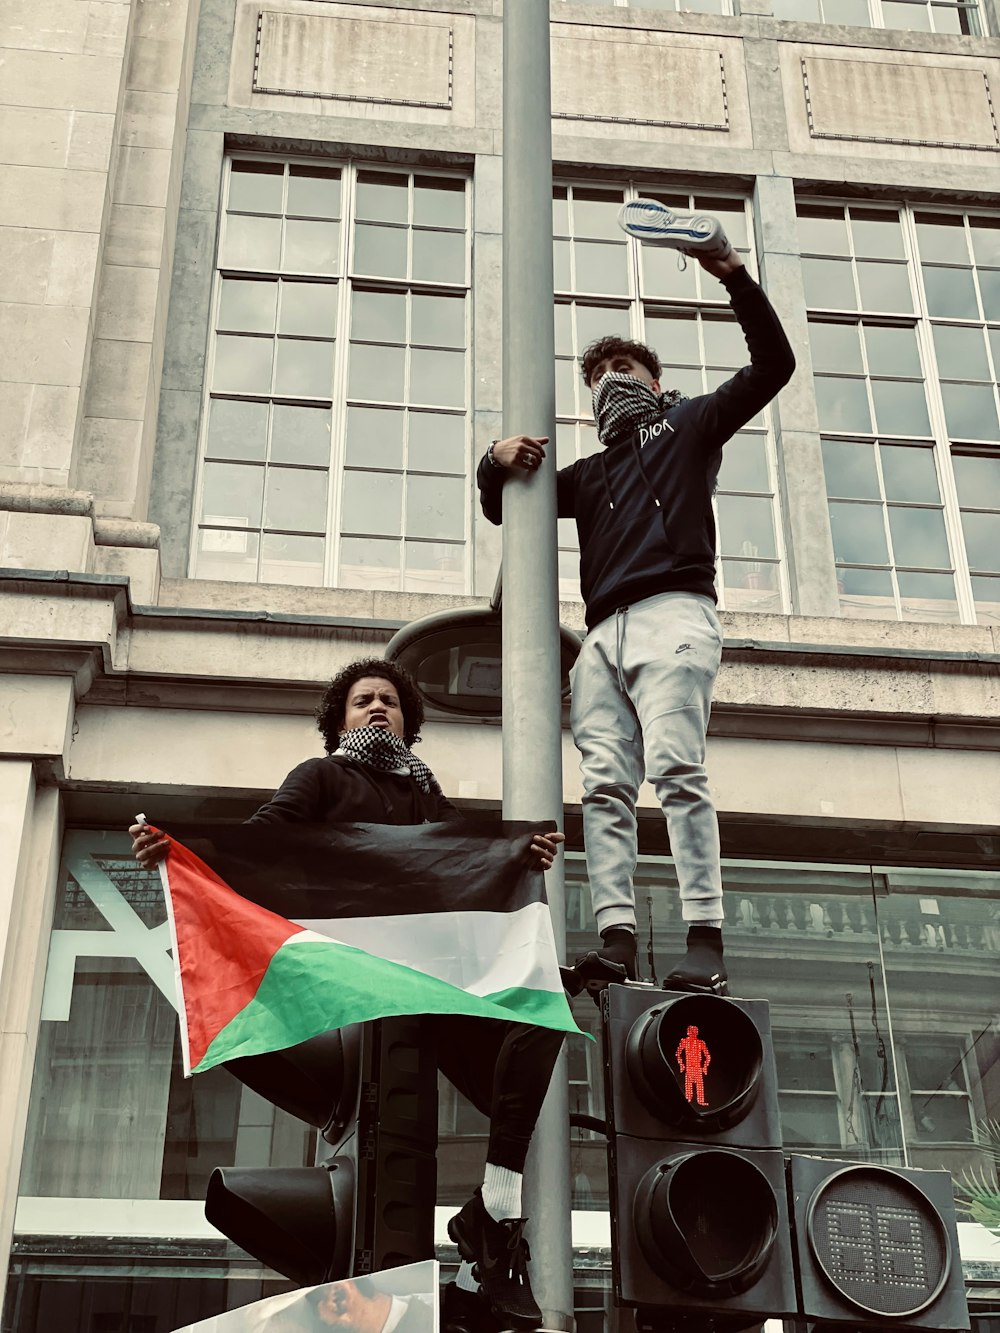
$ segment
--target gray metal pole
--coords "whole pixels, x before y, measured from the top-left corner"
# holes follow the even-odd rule
[[[503,433],[549,436],[548,458],[536,475],[514,472],[506,480],[503,497],[503,811],[510,820],[562,819],[561,720],[555,491],[555,400],[552,236],[552,170],[549,7],[545,0],[505,0],[503,28]],[[573,1303],[567,1072],[565,1051],[556,1069],[535,1133],[525,1179],[525,1213],[530,1219],[533,1287],[549,1329],[573,1330]],[[545,876],[558,949],[562,959],[565,951],[565,899],[562,857]]]

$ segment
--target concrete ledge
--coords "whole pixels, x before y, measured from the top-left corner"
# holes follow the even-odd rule
[[[21,512],[40,514],[83,516],[94,518],[94,496],[89,492],[47,485],[35,485],[16,483],[0,483],[0,511]]]
[[[158,525],[124,518],[96,517],[94,523],[94,538],[96,546],[109,546],[129,548],[158,549],[160,541],[160,529]]]

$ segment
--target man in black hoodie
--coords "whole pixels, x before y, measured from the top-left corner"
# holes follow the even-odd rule
[[[652,782],[664,810],[688,933],[686,956],[670,971],[665,984],[675,989],[725,995],[728,985],[722,945],[723,910],[718,825],[704,767],[711,694],[721,660],[722,636],[715,608],[716,536],[712,500],[723,445],[776,395],[794,371],[794,357],[775,311],[734,251],[722,258],[694,255],[705,269],[723,282],[749,347],[750,363],[712,393],[691,399],[660,387],[660,358],[645,345],[608,336],[584,351],[582,375],[593,396],[594,417],[604,450],[557,472],[557,516],[576,519],[588,635],[572,675],[572,730],[581,758],[585,844],[592,899],[602,946],[576,964],[593,991],[609,980],[636,976],[636,923],[633,878],[637,855],[636,799],[644,775]],[[544,463],[547,438],[521,435],[494,442],[480,463],[477,476],[484,515],[495,524],[502,520],[502,486],[510,469],[534,471]]]

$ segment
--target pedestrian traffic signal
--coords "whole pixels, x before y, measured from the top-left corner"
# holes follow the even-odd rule
[[[229,1061],[226,1068],[262,1097],[318,1129],[327,1146],[340,1150],[316,1167],[215,1168],[210,1179],[206,1199],[206,1219],[252,1256],[301,1285],[313,1285],[433,1257],[433,1211],[436,1181],[435,1153],[437,1129],[436,1064],[428,1047],[427,1025],[410,1016],[331,1031],[287,1050]]]
[[[876,1328],[962,1330],[970,1327],[961,1266],[951,1178],[947,1172],[914,1170],[840,1162],[794,1155],[789,1158],[789,1177],[795,1228],[795,1256],[800,1288],[802,1316],[816,1324]]]
[[[741,1329],[769,1317],[795,1314],[796,1304],[776,1085],[767,1003],[659,991],[649,987],[610,985],[603,1004],[611,1189],[613,1281],[618,1304],[634,1306],[639,1327],[682,1326],[690,1318],[699,1329]]]

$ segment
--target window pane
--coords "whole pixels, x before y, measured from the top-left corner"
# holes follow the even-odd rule
[[[730,241],[735,248],[745,250],[750,246],[747,225],[746,212],[742,202],[722,199],[709,195],[694,197],[694,211],[706,211],[718,217]],[[718,8],[713,12],[720,13]]]
[[[895,3],[891,0],[883,0],[882,8],[884,27],[926,32],[931,30],[929,13],[924,6],[905,3]]]
[[[870,20],[867,5],[867,0],[824,0],[824,17],[826,22],[830,23],[849,24],[861,26],[870,26]]]
[[[742,433],[733,437],[725,446],[718,481],[720,490],[766,492],[770,490],[766,453],[766,442],[763,436]]]
[[[969,261],[968,245],[966,241],[963,217],[957,215],[922,213],[915,214],[919,254],[923,262],[938,260],[950,264],[963,264]]]
[[[224,581],[254,581],[257,576],[257,563],[259,547],[259,535],[254,533],[205,529],[198,533],[198,546],[195,558],[195,577]]]
[[[331,274],[339,271],[339,224],[319,221],[287,220],[285,226],[284,268],[295,271],[315,273]]]
[[[414,230],[413,235],[413,278],[417,281],[463,284],[466,280],[466,244],[464,234],[443,232]]]
[[[403,434],[405,413],[401,410],[349,406],[347,411],[346,460],[348,465],[403,470]]]
[[[691,311],[679,311],[656,316],[651,315],[646,318],[646,335],[658,345],[664,364],[698,366],[702,360],[699,349],[697,317]]]
[[[992,270],[979,270],[979,281],[985,318],[994,321],[1000,320],[1000,271]]]
[[[466,452],[466,423],[464,417],[441,413],[409,412],[408,417],[408,466],[411,470],[451,472],[464,475]]]
[[[623,245],[597,242],[577,241],[574,247],[576,266],[576,277],[575,288],[579,291],[619,295],[627,293],[627,247]]]
[[[856,564],[888,564],[888,551],[886,543],[881,506],[853,504],[833,501],[829,505],[835,555],[836,561]]]
[[[338,287],[334,284],[294,282],[284,281],[282,285],[279,328],[281,333],[325,337],[332,337],[336,329]]]
[[[798,228],[802,252],[842,256],[849,254],[848,234],[843,209],[808,205],[800,205],[798,209]],[[798,18],[797,0],[793,0],[793,7]]]
[[[565,240],[558,240],[553,242],[554,287],[555,291],[567,291],[572,290],[572,283],[570,261],[570,242]]]
[[[224,239],[220,257],[221,266],[225,268],[273,271],[279,268],[281,229],[281,219],[232,215],[228,215],[225,221]]]
[[[347,471],[345,477],[341,527],[343,531],[376,535],[398,535],[401,530],[402,508],[402,476],[393,474],[353,471]]]
[[[210,462],[205,464],[203,478],[202,522],[218,526],[253,527],[260,525],[264,477],[264,467]]]
[[[353,398],[392,401],[402,401],[404,396],[405,350],[401,348],[379,345],[352,344],[350,351],[349,382],[348,394]]]
[[[971,218],[970,225],[973,252],[977,265],[1000,265],[1000,218]]]
[[[979,319],[979,310],[971,271],[967,269],[933,267],[925,265],[922,270],[928,309],[931,316]]]
[[[596,238],[620,242],[622,234],[617,224],[617,217],[623,201],[622,192],[576,187],[574,191],[573,207],[574,233],[577,237]]]
[[[409,475],[406,482],[406,532],[408,536],[460,540],[464,534],[464,508],[465,486],[464,478],[429,477]]]
[[[403,229],[359,224],[355,225],[355,244],[353,266],[356,273],[377,275],[388,278],[405,278],[407,273],[407,231]]]
[[[228,209],[248,212],[281,214],[282,209],[282,196],[284,169],[283,164],[275,162],[258,162],[234,160],[231,166]]]
[[[207,455],[222,458],[253,460],[263,460],[266,452],[267,418],[267,403],[220,399],[213,399],[210,404],[208,438],[206,448]]]
[[[274,333],[278,285],[276,281],[258,281],[228,278],[222,280],[218,324],[220,329],[244,332]]]
[[[406,295],[401,293],[367,291],[355,289],[352,304],[351,333],[353,338],[381,342],[393,342],[402,344],[406,342]]]
[[[267,481],[265,495],[264,527],[319,532],[325,532],[327,516],[327,491],[328,475],[325,471],[295,468],[270,467],[267,472]]]
[[[323,538],[271,533],[263,535],[259,578],[263,582],[279,583],[303,586],[321,586],[323,581],[325,542]]]
[[[809,321],[809,339],[814,369],[818,371],[849,372],[863,373],[863,366],[859,330],[857,324],[846,324],[818,321]]]
[[[903,265],[862,261],[858,260],[857,266],[862,308],[867,310],[912,312],[913,304],[907,267]]]
[[[972,587],[976,606],[977,624],[1000,624],[1000,578],[980,578],[972,578]]]
[[[903,501],[940,503],[940,494],[932,450],[883,445],[881,449],[881,460],[886,498],[890,501]]]
[[[877,428],[882,433],[917,435],[930,435],[930,427],[923,384],[909,382],[872,380],[872,392]]]
[[[941,388],[948,431],[951,438],[992,439],[1000,438],[993,387],[989,385],[970,385],[943,383]]]
[[[990,373],[981,329],[964,328],[934,324],[933,331],[935,350],[939,373],[942,377],[989,380]]]
[[[865,325],[865,340],[868,356],[870,373],[877,375],[896,375],[920,377],[922,373],[915,329],[911,327],[905,328]]]
[[[718,501],[721,550],[726,555],[736,556],[773,558],[777,555],[774,536],[772,505],[770,499],[720,495]]]
[[[414,176],[414,187],[413,220],[416,225],[464,228],[466,224],[466,185],[464,180],[455,178],[439,178],[424,176]]]
[[[864,380],[816,376],[815,381],[820,429],[847,433],[869,433],[872,428],[866,387]]]
[[[360,219],[403,223],[407,221],[408,180],[406,175],[366,170],[359,170],[357,174],[356,216]]]
[[[411,342],[447,347],[464,348],[466,344],[465,309],[465,297],[430,296],[415,294],[412,298],[411,321]]]
[[[744,335],[735,320],[720,320],[707,318],[702,321],[702,329],[706,364],[733,368],[741,366],[749,361],[749,356]]]
[[[399,573],[401,546],[399,541],[381,541],[369,539],[345,538],[340,543],[340,584],[346,587],[399,589],[400,584]]]
[[[942,568],[950,567],[951,562],[948,550],[943,514],[941,510],[902,508],[889,505],[888,513],[895,560],[898,565],[928,566]]]
[[[900,571],[898,578],[903,616],[908,619],[920,619],[940,621],[952,621],[958,619],[958,609],[953,575]]]
[[[1000,514],[989,514],[965,512],[961,517],[966,549],[970,566],[979,571],[991,572],[1000,571]]]
[[[556,304],[554,308],[554,326],[555,352],[557,356],[569,356],[573,354],[572,327],[572,307],[564,302]]]
[[[822,443],[823,460],[828,494],[832,496],[863,499],[881,499],[875,459],[875,445],[825,440]]]
[[[684,271],[679,268],[677,253],[667,249],[656,249],[647,245],[640,249],[640,261],[642,277],[642,290],[648,296],[668,297],[694,299],[697,289],[695,274],[696,263],[688,262]]]
[[[564,186],[554,186],[552,211],[553,219],[553,236],[568,236],[570,232],[568,204],[568,189]]]
[[[558,415],[571,416],[578,414],[577,395],[578,390],[576,368],[576,361],[561,360],[556,362],[555,374],[556,411]],[[581,388],[579,393],[589,402],[590,392]]]
[[[277,394],[292,397],[315,397],[330,398],[332,394],[333,360],[333,343],[325,342],[279,338],[277,344],[277,361],[275,379],[275,390]]]
[[[970,507],[1000,509],[1000,457],[981,457],[956,455],[952,459],[960,504]]]
[[[628,339],[630,335],[628,311],[624,309],[589,306],[577,303],[575,307],[578,346],[580,354],[589,343],[606,335],[613,335]]]
[[[897,213],[851,208],[851,226],[856,256],[868,258],[904,258],[904,251],[901,227]],[[860,0],[859,8],[867,6],[867,0]],[[838,23],[848,21],[843,19],[837,19]],[[860,20],[866,26],[866,20]]]
[[[406,591],[424,591],[440,593],[462,593],[465,587],[464,550],[461,545],[421,541],[406,541],[404,545],[404,568],[403,586]]]
[[[837,569],[837,580],[842,615],[849,618],[896,618],[897,613],[890,572],[864,569]]]
[[[267,393],[270,388],[273,343],[271,339],[225,335],[219,335],[216,340],[213,388],[223,393]]]
[[[858,308],[855,295],[854,282],[850,261],[842,260],[805,258],[802,262],[804,283],[807,303],[810,307],[853,310]]]
[[[340,217],[340,172],[326,168],[292,164],[289,168],[288,193],[286,211],[288,215],[335,219]]]
[[[410,399],[414,402],[433,403],[450,407],[460,407],[465,405],[465,353],[414,348],[411,352]]]
[[[271,450],[271,460],[278,462],[293,462],[301,464],[328,464],[330,459],[331,441],[331,409],[275,404],[273,408]]]

